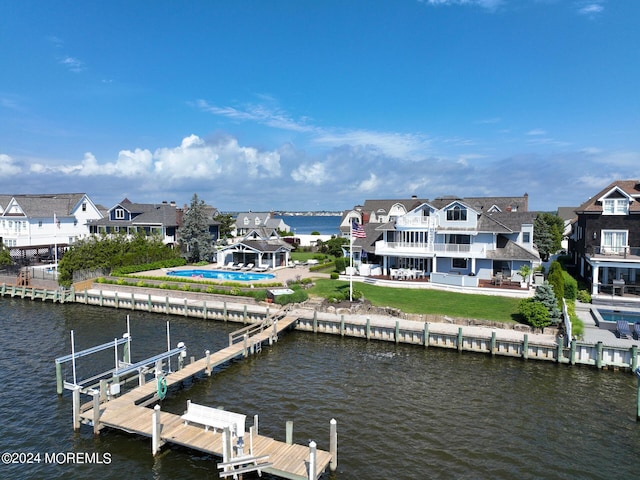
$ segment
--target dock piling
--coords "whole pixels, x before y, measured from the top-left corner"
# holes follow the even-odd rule
[[[293,443],[293,421],[287,421],[286,424],[286,440],[285,440],[288,445],[292,445]]]
[[[312,441],[309,444],[310,453],[309,451],[309,463],[308,480],[317,480],[316,473],[316,459],[317,447],[316,442]]]
[[[161,445],[160,434],[161,430],[160,413],[160,406],[156,404],[152,417],[152,453],[154,456],[159,452]]]
[[[73,420],[73,427],[75,431],[79,430],[81,421],[80,416],[80,386],[76,386],[73,390],[72,395]]]
[[[331,419],[330,424],[330,455],[331,453],[330,470],[334,473],[337,469],[337,422],[335,419]]]

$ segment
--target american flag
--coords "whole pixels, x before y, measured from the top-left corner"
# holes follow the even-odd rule
[[[352,221],[352,236],[355,238],[366,238],[366,233],[363,227],[358,223],[356,221]]]

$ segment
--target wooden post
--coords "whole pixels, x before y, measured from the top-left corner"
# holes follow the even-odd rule
[[[312,441],[309,444],[310,453],[309,454],[309,465],[308,480],[317,480],[316,471],[316,457],[317,447],[316,442]]]
[[[575,365],[576,347],[576,340],[574,339],[572,339],[570,345],[570,363],[571,365]]]
[[[203,301],[203,319],[206,320],[208,319],[208,314],[206,301]]]
[[[248,335],[245,333],[243,337],[243,353],[244,357],[247,357],[248,355]]]
[[[247,322],[247,306],[245,303],[243,310],[243,324],[246,324]]]
[[[556,359],[557,363],[561,363],[563,358],[563,339],[562,337],[558,337],[557,343],[556,354]]]
[[[132,292],[131,295],[131,310],[135,310],[135,293]]]
[[[345,332],[345,325],[344,314],[341,315],[340,328],[340,333],[344,338]]]
[[[490,350],[492,355],[495,355],[496,351],[496,331],[494,330],[493,329],[491,339],[491,343]]]
[[[370,332],[371,334],[370,327],[370,319],[371,318],[367,317],[366,322],[366,339],[369,340],[370,340]]]
[[[169,300],[168,294],[166,297],[165,295],[165,313],[168,314],[169,314],[170,309]]]
[[[186,297],[184,300],[184,316],[187,317],[188,315],[188,301]]]
[[[206,364],[205,371],[207,375],[207,376],[211,376],[211,364],[210,351],[206,349],[205,354]]]
[[[100,422],[100,414],[101,416],[100,407],[100,391],[93,391],[93,429],[94,435],[98,435],[101,429]]]
[[[119,307],[119,302],[118,291],[114,292],[114,296],[115,308],[118,309]]]
[[[637,360],[638,354],[638,346],[634,344],[631,348],[631,353],[630,351],[631,356],[630,363],[631,368],[634,372],[638,367],[638,358]]]
[[[80,387],[76,385],[72,393],[73,422],[73,428],[76,432],[80,427]]]
[[[330,455],[331,453],[330,470],[334,473],[337,469],[338,460],[337,453],[337,422],[335,419],[331,419],[330,424]]]
[[[147,302],[148,306],[148,311],[151,312],[152,312],[152,303],[151,294],[148,294],[148,298]]]
[[[425,321],[423,339],[425,349],[426,348],[428,348],[429,344],[429,323]]]
[[[313,321],[313,332],[316,333],[317,333],[318,327],[317,312],[318,311],[314,310]]]
[[[528,359],[528,348],[529,350],[528,343],[528,335],[529,334],[525,333],[523,339],[522,356],[525,360]]]
[[[104,297],[103,298],[103,293],[102,289],[100,289],[99,296],[99,305],[102,307],[104,303],[103,301]]]
[[[154,456],[159,452],[161,445],[160,435],[161,431],[160,412],[160,406],[156,404],[152,417],[152,453]]]
[[[123,348],[123,362],[130,364],[131,362],[131,355],[129,347],[129,341],[128,341],[124,343]],[[124,333],[123,337],[127,338],[129,337],[129,333]]]
[[[63,391],[63,385],[62,366],[61,364],[56,362],[56,375],[57,393],[58,395],[62,395]]]
[[[457,348],[458,352],[462,352],[463,342],[463,331],[462,327],[459,327],[458,329],[457,340]]]
[[[602,369],[603,357],[603,342],[599,341],[598,341],[596,345],[596,350],[597,354],[596,359],[596,367],[600,369],[601,367]]]
[[[400,332],[399,325],[399,320],[396,320],[395,323],[395,343],[398,344],[399,342],[399,336]]]
[[[227,301],[223,302],[223,318],[225,322],[228,320]]]
[[[287,421],[286,424],[286,444],[291,445],[293,444],[293,421]]]

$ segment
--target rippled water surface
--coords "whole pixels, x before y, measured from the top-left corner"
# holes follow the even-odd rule
[[[294,421],[294,442],[306,444],[313,438],[321,449],[327,449],[330,418],[338,420],[339,464],[336,474],[325,474],[324,478],[347,479],[483,478],[492,479],[584,478],[589,479],[636,478],[638,470],[635,458],[640,450],[640,424],[635,421],[637,380],[630,374],[450,351],[293,332],[257,355],[231,364],[186,389],[175,392],[162,404],[163,410],[182,413],[187,399],[247,414],[249,426],[254,413],[260,415],[260,433],[284,440],[286,420]],[[89,426],[73,433],[69,391],[59,398],[56,393],[54,358],[70,352],[69,330],[74,329],[77,350],[104,343],[122,335],[126,328],[126,313],[130,313],[134,362],[166,350],[166,323],[169,319],[172,345],[184,340],[191,355],[201,358],[206,349],[215,350],[226,345],[228,333],[240,325],[73,305],[60,305],[5,298],[0,300],[1,347],[0,366],[4,375],[0,397],[0,451],[5,452],[80,452],[109,454],[109,465],[0,465],[0,478],[98,478],[183,479],[218,478],[214,457],[175,447],[166,448],[155,459],[151,454],[151,440],[105,429],[95,438]],[[113,351],[77,363],[79,377],[113,366]]]

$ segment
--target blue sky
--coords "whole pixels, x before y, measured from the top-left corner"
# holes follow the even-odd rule
[[[131,201],[189,203],[193,193],[222,210],[318,209],[345,210],[368,199],[390,198],[529,194],[531,210],[549,210],[581,203],[615,179],[640,178],[640,0],[435,0],[145,1],[0,1],[0,193],[87,192],[95,201],[109,207],[127,196]]]

